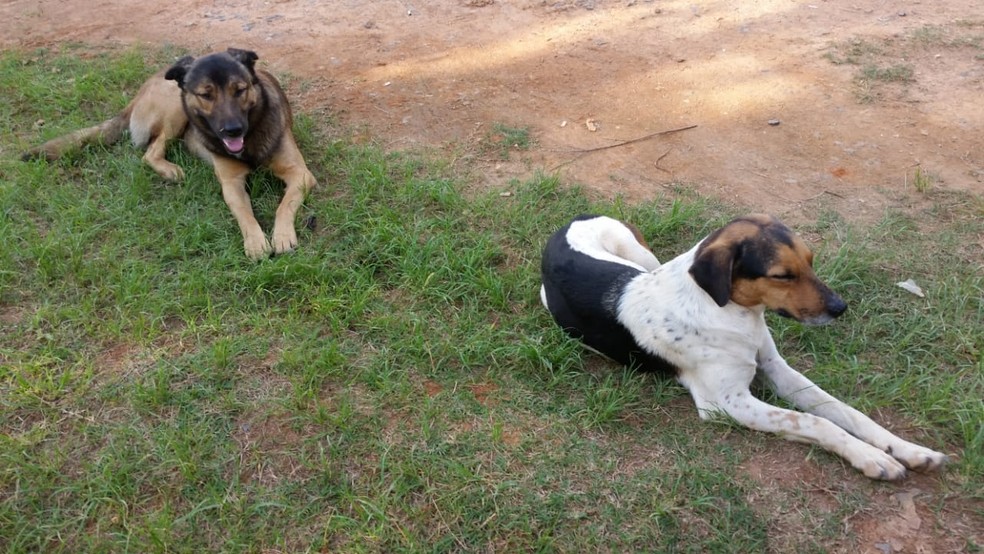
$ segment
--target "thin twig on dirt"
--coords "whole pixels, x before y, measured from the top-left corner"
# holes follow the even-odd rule
[[[613,144],[604,146],[587,149],[574,149],[569,151],[577,154],[575,157],[552,168],[551,171],[558,169],[563,166],[572,163],[584,156],[591,153],[623,146],[651,139],[655,137],[679,132],[692,129],[698,126],[694,124],[688,126],[651,133],[643,136]]]
[[[605,150],[639,142],[650,139],[657,136],[679,132],[695,128],[698,126],[695,124],[689,126],[656,132],[633,139],[609,145],[587,149],[581,149],[573,150],[573,152],[584,154]]]
[[[670,171],[663,168],[659,166],[659,163],[667,156],[673,151],[672,147],[663,154],[657,158],[653,165],[658,170],[668,173],[670,173]]]
[[[824,190],[819,193],[809,197],[797,200],[790,199],[778,194],[773,194],[778,198],[787,202],[788,203],[802,203],[817,199],[825,195],[830,195],[842,199],[846,198],[842,195],[828,190]]]

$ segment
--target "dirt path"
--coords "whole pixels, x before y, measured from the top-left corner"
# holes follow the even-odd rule
[[[4,49],[46,47],[72,42],[95,46],[172,43],[198,53],[233,46],[256,49],[266,67],[304,80],[290,91],[298,110],[331,110],[346,124],[362,128],[392,149],[445,147],[455,155],[478,154],[496,124],[530,128],[536,146],[503,162],[489,155],[481,173],[485,186],[499,187],[538,168],[552,169],[602,195],[621,194],[634,201],[651,197],[671,182],[690,182],[701,192],[794,220],[813,220],[819,206],[829,206],[848,218],[878,217],[886,205],[905,207],[924,202],[916,186],[984,192],[984,11],[979,0],[902,1],[761,0],[757,2],[610,0],[241,0],[148,2],[128,0],[5,0],[0,6],[0,44]],[[874,501],[878,511],[853,515],[850,524],[865,552],[960,550],[963,516],[946,517],[945,527],[913,524],[912,513],[931,521],[930,500],[907,488],[901,501],[889,492]],[[574,150],[608,146],[660,131],[692,125],[696,128],[578,156]],[[909,482],[923,490],[938,488],[931,477]],[[865,65],[876,70],[863,80],[857,78]]]
[[[489,136],[495,123],[530,128],[537,146],[511,161],[491,163],[483,176],[492,187],[537,168],[551,169],[602,194],[620,193],[634,200],[648,198],[673,181],[695,183],[698,191],[791,218],[809,218],[820,202],[851,218],[880,213],[883,205],[913,202],[914,182],[940,188],[984,191],[984,46],[969,39],[984,34],[984,10],[976,0],[947,0],[939,2],[829,1],[692,2],[629,0],[496,1],[492,0],[346,0],[328,3],[311,0],[176,0],[166,3],[96,0],[13,0],[0,6],[3,48],[50,46],[69,41],[93,44],[173,43],[199,52],[234,45],[257,50],[266,66],[312,82],[294,95],[301,109],[328,109],[345,123],[364,127],[391,148],[452,147],[468,152]],[[884,68],[910,67],[911,77],[905,82],[855,81],[865,62]],[[579,156],[572,150],[604,146],[688,124],[696,129]]]

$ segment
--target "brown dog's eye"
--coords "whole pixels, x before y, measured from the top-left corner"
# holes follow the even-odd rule
[[[792,281],[797,277],[791,273],[783,273],[781,274],[769,275],[768,278],[783,281]]]
[[[247,87],[243,87],[241,88],[237,88],[234,92],[234,96],[238,98],[242,96],[247,91]]]
[[[208,101],[212,101],[214,98],[214,94],[210,91],[204,91],[196,93],[197,96],[203,100]]]

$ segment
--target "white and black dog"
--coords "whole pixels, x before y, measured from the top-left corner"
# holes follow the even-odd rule
[[[788,439],[815,444],[841,456],[870,478],[892,480],[903,478],[907,468],[917,470],[939,469],[947,456],[899,438],[858,411],[831,396],[787,364],[777,350],[764,318],[766,308],[806,324],[820,325],[831,321],[846,311],[846,303],[816,276],[812,268],[813,255],[802,239],[778,220],[765,214],[738,218],[708,236],[687,252],[661,265],[634,228],[606,216],[580,216],[551,236],[543,251],[541,299],[560,327],[592,349],[620,363],[646,369],[669,370],[690,393],[703,420],[722,413],[752,429],[776,433]],[[805,413],[772,406],[754,397],[748,389],[755,377]]]

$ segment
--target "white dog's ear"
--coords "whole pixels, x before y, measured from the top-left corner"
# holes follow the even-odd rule
[[[732,285],[734,264],[738,254],[740,243],[715,240],[715,236],[710,236],[697,250],[694,262],[690,268],[689,272],[697,284],[710,295],[718,306],[723,307],[730,301]]]

